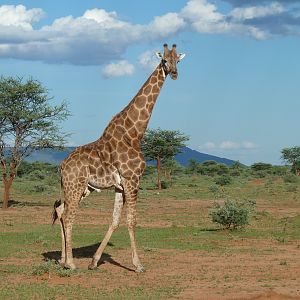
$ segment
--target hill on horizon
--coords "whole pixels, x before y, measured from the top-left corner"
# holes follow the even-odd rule
[[[223,158],[200,152],[192,149],[188,147],[182,147],[182,153],[177,154],[174,158],[178,163],[186,167],[191,159],[195,160],[199,163],[209,160],[215,161],[219,163],[222,163],[228,166],[232,165],[236,161],[225,158]],[[61,163],[62,160],[68,156],[68,154],[72,152],[77,147],[67,147],[63,150],[59,150],[47,149],[35,151],[28,157],[25,160],[29,162],[39,161],[44,162],[55,164],[57,165]]]
[[[184,166],[187,166],[190,160],[193,159],[197,161],[199,163],[201,163],[208,160],[215,161],[218,163],[222,163],[228,166],[231,166],[235,161],[230,159],[224,158],[200,152],[196,150],[194,150],[188,147],[183,147],[182,152],[183,153],[180,153],[175,156],[175,160],[179,163]]]

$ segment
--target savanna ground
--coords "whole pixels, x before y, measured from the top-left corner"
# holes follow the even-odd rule
[[[113,235],[97,270],[86,270],[93,254],[106,231],[111,218],[113,203],[113,191],[106,191],[92,194],[81,203],[73,231],[73,251],[78,271],[62,270],[55,262],[60,256],[61,245],[59,224],[51,225],[51,214],[54,200],[59,197],[59,184],[40,180],[49,185],[40,189],[38,183],[32,190],[33,181],[16,179],[11,196],[13,200],[9,209],[0,213],[0,299],[213,299],[300,299],[300,182],[286,183],[281,177],[269,175],[263,178],[236,177],[231,184],[223,188],[216,186],[210,177],[197,175],[184,175],[173,180],[172,186],[159,192],[154,189],[153,179],[144,180],[137,205],[138,213],[137,241],[141,260],[146,269],[146,273],[136,274],[131,263],[131,255],[129,238],[126,227],[126,216],[124,211],[120,228]],[[256,208],[247,227],[236,230],[222,230],[210,220],[208,212],[215,201],[221,202],[227,197],[242,200],[256,200]],[[0,184],[0,192],[4,190]]]

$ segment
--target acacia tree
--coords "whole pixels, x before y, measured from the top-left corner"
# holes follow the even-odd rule
[[[281,153],[282,155],[282,159],[286,161],[288,163],[292,165],[292,170],[298,177],[300,174],[300,147],[298,146],[294,146],[296,147],[286,148],[282,149]]]
[[[143,139],[141,144],[141,148],[145,156],[146,160],[156,160],[157,176],[157,183],[158,189],[161,189],[161,164],[165,161],[174,157],[176,154],[181,152],[181,149],[185,146],[185,142],[189,139],[186,135],[178,131],[167,130],[157,129],[150,129],[146,131]]]
[[[4,185],[3,208],[7,208],[10,192],[10,188],[17,173],[17,169],[23,159],[34,151],[39,149],[48,148],[61,148],[65,143],[67,135],[61,132],[61,129],[58,124],[70,115],[65,101],[61,104],[52,106],[50,102],[53,98],[48,95],[48,90],[38,81],[33,79],[29,79],[24,82],[23,78],[1,77],[0,80],[0,164],[2,171],[2,176]]]
[[[176,161],[173,157],[171,158],[170,158],[163,160],[162,166],[165,174],[165,176],[168,180],[172,180],[172,174],[176,171],[182,171],[183,167],[178,163]]]

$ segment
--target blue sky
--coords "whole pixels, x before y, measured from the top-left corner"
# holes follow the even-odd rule
[[[277,164],[281,164],[280,149],[300,144],[300,117],[300,90],[299,86],[300,70],[299,56],[300,50],[300,0],[279,1],[239,0],[213,1],[208,0],[122,1],[109,0],[45,1],[23,1],[0,1],[0,74],[4,76],[32,76],[48,88],[55,104],[67,99],[72,115],[62,126],[64,130],[72,133],[69,145],[82,145],[98,138],[111,118],[125,106],[136,93],[158,63],[153,53],[162,49],[162,44],[166,42],[170,45],[176,42],[178,52],[183,52],[187,55],[178,66],[179,78],[175,81],[168,78],[157,101],[149,127],[179,130],[190,136],[189,147],[199,151],[240,161],[246,164],[262,161]]]

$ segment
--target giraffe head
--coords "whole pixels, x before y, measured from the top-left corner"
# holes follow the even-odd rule
[[[177,64],[180,60],[184,58],[185,54],[181,53],[177,54],[176,48],[176,44],[173,44],[172,48],[170,51],[167,44],[164,44],[164,53],[163,55],[160,51],[156,53],[157,57],[161,59],[161,62],[164,70],[167,76],[169,74],[172,79],[176,80],[178,75],[177,68]]]

